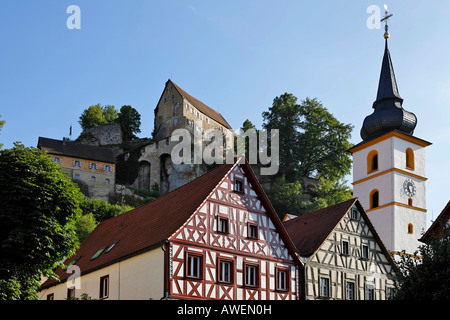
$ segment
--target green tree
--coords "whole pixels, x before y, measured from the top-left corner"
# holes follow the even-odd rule
[[[92,198],[84,197],[80,203],[80,207],[82,211],[83,215],[87,215],[92,214],[96,221],[98,222],[120,215],[122,212],[122,207],[118,205],[111,204],[104,200]],[[123,209],[125,213],[126,212],[134,208],[125,205]]]
[[[141,122],[140,120],[141,116],[131,105],[125,105],[120,108],[120,110],[117,121],[121,125],[122,133],[124,141],[129,141],[134,138],[136,133],[140,133],[141,132],[140,128]]]
[[[102,107],[102,114],[106,122],[106,124],[113,124],[117,123],[119,113],[115,106],[111,105],[106,105]]]
[[[81,116],[80,115],[79,123],[83,130],[103,125],[109,124],[113,124],[117,123],[119,114],[117,109],[112,105],[107,105],[103,106],[99,103],[100,104],[93,105],[84,110]]]
[[[280,165],[279,176],[285,174],[288,181],[292,182],[301,177],[308,177],[315,178],[324,177],[329,180],[335,181],[341,179],[351,171],[351,157],[347,151],[351,146],[349,140],[351,136],[352,126],[341,123],[316,99],[306,99],[297,104],[297,98],[289,93],[285,93],[274,99],[273,104],[269,111],[263,112],[263,128],[268,130],[279,129],[279,137]]]
[[[95,229],[98,224],[98,222],[95,218],[93,213],[90,213],[86,214],[82,214],[77,220],[75,225],[76,229],[76,233],[80,243],[82,243],[91,232]]]
[[[299,127],[301,132],[298,146],[299,150],[296,154],[300,155],[299,160],[299,172],[302,176],[313,177],[323,177],[333,181],[338,180],[350,173],[352,163],[350,154],[346,151],[351,147],[350,140],[353,126],[349,124],[344,124],[338,121],[316,98],[312,99],[307,98],[301,102],[300,109],[301,122]]]
[[[419,250],[415,254],[423,259],[419,259],[410,255],[401,255],[398,263],[397,284],[396,292],[394,296],[395,300],[450,300],[450,225],[443,226],[443,231],[439,237],[435,236],[426,244],[419,246]]]
[[[82,195],[78,188],[42,150],[32,147],[25,147],[17,141],[12,149],[0,150],[0,202],[2,206],[0,217],[1,232],[0,237],[0,277],[1,299],[36,299],[41,275],[48,277],[54,276],[53,270],[68,256],[73,255],[79,243],[75,233],[75,222],[80,214],[79,204]]]
[[[300,107],[297,103],[297,98],[293,95],[289,93],[284,93],[284,94],[274,99],[272,105],[269,110],[262,113],[263,119],[264,119],[263,128],[269,131],[273,129],[279,130],[279,159],[280,159],[278,176],[282,176],[284,173],[290,182],[296,181],[299,175],[299,168],[300,151],[298,147],[300,136],[299,128],[300,126]]]
[[[102,111],[102,106],[99,104],[95,105],[93,105],[84,110],[81,116],[80,117],[79,123],[83,130],[106,124],[107,123]]]

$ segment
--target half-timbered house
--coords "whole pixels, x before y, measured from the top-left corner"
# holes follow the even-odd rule
[[[395,285],[395,263],[374,228],[358,199],[354,198],[347,201],[293,218],[288,216],[283,223],[298,250],[303,266],[300,277],[302,285],[300,289],[300,298],[309,300],[318,299],[377,300],[383,300],[393,296],[393,292]]]
[[[41,286],[40,299],[64,299],[84,294],[97,299],[235,299],[240,300],[263,299],[297,299],[298,269],[301,263],[296,254],[296,249],[250,167],[247,163],[223,164],[194,180],[146,205],[100,223],[82,244],[74,256],[65,261],[69,274],[60,268],[57,272],[61,282],[48,280]]]

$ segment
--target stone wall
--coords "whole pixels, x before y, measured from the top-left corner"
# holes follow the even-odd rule
[[[92,128],[83,131],[77,139],[76,142],[83,144],[93,145],[97,146],[114,145],[119,145],[123,142],[121,129],[120,124],[112,124],[108,125],[105,125]]]

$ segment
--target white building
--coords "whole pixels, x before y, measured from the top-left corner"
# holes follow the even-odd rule
[[[353,154],[353,193],[360,201],[386,246],[393,254],[398,254],[404,251],[409,254],[414,254],[420,244],[418,240],[426,228],[426,194],[425,149],[431,143],[413,136],[417,121],[416,116],[402,108],[403,100],[399,94],[392,63],[388,47],[387,36],[378,89],[377,98],[373,105],[374,112],[365,118],[361,131],[362,142],[348,150]]]

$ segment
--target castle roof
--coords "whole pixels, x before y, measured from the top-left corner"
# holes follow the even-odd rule
[[[167,85],[170,81],[182,97],[189,101],[190,105],[191,104],[202,113],[207,116],[216,121],[228,129],[231,129],[231,127],[221,114],[208,106],[201,101],[197,99],[189,94],[176,84],[172,81],[169,79],[166,84]]]
[[[84,159],[100,161],[108,163],[115,163],[115,158],[112,149],[109,148],[83,144],[65,140],[59,140],[42,137],[39,137],[37,146],[38,148],[46,150],[49,154],[56,155],[66,156]]]

